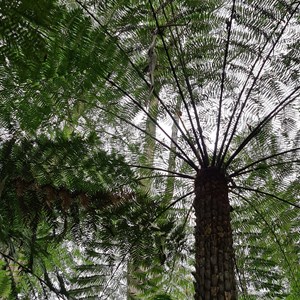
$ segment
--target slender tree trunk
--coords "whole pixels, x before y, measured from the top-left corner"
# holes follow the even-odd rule
[[[143,283],[135,277],[135,272],[147,272],[140,267],[129,258],[127,265],[127,300],[131,300],[138,299],[139,290],[138,287]],[[141,160],[141,164],[153,167],[154,163],[154,158],[156,145],[155,141],[151,136],[145,135],[144,143],[143,156]],[[158,114],[158,100],[156,97],[152,97],[149,103],[148,111],[151,115],[154,120],[157,120]],[[156,125],[149,116],[146,121],[146,131],[152,136],[156,137]],[[153,178],[146,178],[141,181],[142,185],[142,189],[146,194],[151,190],[153,182]],[[150,170],[142,170],[140,175],[143,177],[151,174]]]
[[[195,238],[196,242],[195,247],[196,254],[195,261],[196,272],[195,273],[195,300],[236,300],[237,296],[234,271],[234,255],[232,237],[232,232],[230,222],[230,206],[228,196],[228,188],[227,181],[224,174],[218,169],[214,167],[199,170],[195,182],[195,190],[196,196],[194,201],[194,205],[196,217]]]
[[[154,159],[156,146],[156,141],[151,137],[156,137],[156,130],[157,132],[156,124],[148,117],[146,121],[146,131],[152,136],[145,135],[144,142],[143,156],[142,160],[142,164],[151,167],[153,167],[154,163]],[[158,115],[158,99],[155,97],[153,97],[150,102],[148,111],[151,115],[153,119],[157,121]],[[144,179],[142,182],[145,188],[145,192],[150,192],[153,181],[153,177],[148,179]],[[152,173],[148,171],[148,176]],[[143,172],[140,174],[143,175]]]
[[[174,194],[175,184],[175,178],[173,177],[168,177],[166,182],[166,186],[163,198],[163,201],[168,204],[169,204]],[[174,143],[174,142],[177,143],[178,141],[178,128],[173,121],[171,137],[172,139],[171,144],[170,146],[172,150],[176,151],[176,147]],[[168,167],[168,171],[175,171],[176,169],[176,154],[171,151],[169,152]],[[176,105],[175,107],[176,111],[180,111],[181,109],[181,103],[182,101],[180,97],[177,97]],[[178,115],[174,114],[174,118],[177,123],[178,123],[179,119]]]

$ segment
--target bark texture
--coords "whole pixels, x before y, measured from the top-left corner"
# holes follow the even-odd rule
[[[194,205],[196,218],[195,237],[196,241],[195,248],[196,253],[195,262],[196,271],[194,275],[195,279],[195,300],[233,300],[237,299],[234,271],[234,255],[232,237],[232,232],[230,222],[230,206],[228,196],[228,187],[226,178],[222,171],[213,167],[199,170],[195,182],[195,190],[196,196],[194,201]]]

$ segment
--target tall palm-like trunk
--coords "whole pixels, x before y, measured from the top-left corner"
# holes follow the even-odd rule
[[[200,170],[197,175],[195,182],[195,190],[196,196],[194,201],[194,205],[196,217],[195,237],[196,241],[195,248],[196,253],[195,262],[196,271],[194,275],[196,280],[195,285],[195,300],[233,300],[237,298],[234,270],[234,257],[232,233],[230,222],[230,206],[228,196],[228,187],[225,175],[221,170],[215,167],[211,167]]]

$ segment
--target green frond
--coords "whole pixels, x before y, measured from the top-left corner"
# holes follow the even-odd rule
[[[194,192],[194,181],[198,170],[212,166],[224,170],[231,191],[232,219],[235,235],[237,277],[240,288],[241,299],[292,299],[299,291],[298,245],[299,235],[299,107],[299,2],[266,0],[260,1],[160,1],[83,1],[79,0],[43,1],[22,0],[1,2],[0,57],[0,169],[0,256],[3,266],[0,276],[0,297],[21,295],[29,298],[94,299],[100,295],[109,299],[187,299],[193,297],[191,273],[193,245],[193,221],[191,196]]]

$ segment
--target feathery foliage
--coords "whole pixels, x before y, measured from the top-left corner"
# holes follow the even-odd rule
[[[292,297],[300,292],[299,265],[299,140],[299,2],[295,1],[191,1],[38,1],[16,1],[3,1],[0,14],[4,24],[1,29],[1,110],[0,119],[2,140],[1,177],[1,218],[11,225],[3,226],[3,262],[8,265],[0,276],[6,291],[16,295],[27,291],[19,288],[12,270],[14,260],[25,266],[22,270],[40,276],[38,280],[63,297],[117,299],[126,293],[126,268],[129,258],[140,264],[142,272],[136,275],[137,299],[190,298],[192,293],[190,272],[191,256],[193,251],[192,230],[194,219],[191,211],[195,177],[200,170],[214,167],[223,172],[229,186],[236,265],[236,274],[240,298],[249,299],[253,297],[265,299]],[[67,242],[60,244],[66,257],[75,236],[79,257],[70,262],[74,271],[65,263],[60,272],[51,268],[41,259],[41,274],[32,272],[30,259],[38,259],[45,247],[39,236],[51,236],[51,231],[57,224]],[[145,143],[152,143],[153,161],[145,151]],[[142,193],[145,182],[150,183],[149,196]],[[18,235],[27,248],[22,249],[15,240]],[[55,277],[61,290],[48,284]],[[59,285],[61,276],[65,277],[66,286]],[[170,153],[174,156],[172,168],[168,160]],[[14,256],[8,251],[10,247],[17,248]],[[64,228],[68,219],[73,225]]]

